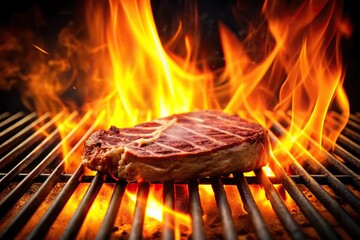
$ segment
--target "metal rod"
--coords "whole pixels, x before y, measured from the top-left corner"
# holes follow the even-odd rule
[[[339,144],[341,143],[349,148],[349,145],[351,149],[355,148],[358,152],[360,148],[355,142],[354,142],[342,134],[340,134],[335,145],[334,152],[343,158],[346,162],[359,169],[360,169],[360,160],[347,151],[342,147]],[[331,164],[337,163],[339,161],[333,157],[329,152],[325,152],[327,159],[327,161],[331,160]],[[275,121],[277,126],[276,126],[278,130],[282,135],[286,131],[285,129],[281,130],[282,126],[281,125],[276,119],[272,118],[272,121]],[[284,113],[280,112],[280,113],[285,121],[289,124],[291,121],[290,117]],[[333,144],[333,140],[332,140],[328,137],[324,135],[323,134],[323,139],[327,144],[331,145]],[[359,177],[356,173],[354,176],[353,171],[348,172],[347,170],[345,174],[353,175],[352,176],[354,177],[354,181],[359,181]],[[316,146],[319,146],[319,143],[314,140],[314,139],[307,135],[305,135],[309,141]],[[297,126],[295,124],[291,125],[296,128],[301,131],[301,129]],[[332,129],[328,129],[329,131],[334,132],[334,130]],[[338,169],[339,171],[343,172],[342,170]],[[271,115],[267,116],[271,118]],[[340,164],[344,166],[342,163]]]
[[[6,118],[12,114],[9,112],[3,112],[5,113],[1,113],[0,116],[0,120],[4,120],[2,119]]]
[[[31,113],[29,114],[17,122],[11,125],[7,128],[4,130],[0,132],[0,140],[1,142],[4,138],[13,133],[23,125],[27,123],[36,117],[36,113]]]
[[[352,192],[343,184],[328,170],[303,147],[300,143],[296,142],[295,144],[298,148],[302,150],[305,157],[304,161],[308,163],[309,167],[322,174],[328,179],[328,183],[331,188],[348,203],[355,210],[360,213],[360,199],[356,197],[354,193]],[[355,181],[360,181],[359,176],[358,176],[344,165],[338,161],[326,151],[325,154],[327,156],[326,160],[340,171],[345,171],[354,177]],[[288,134],[285,128],[275,119],[271,115],[267,114],[267,116],[273,123],[273,128],[275,129],[283,135],[287,135]],[[310,137],[310,143],[315,145],[315,146],[320,148],[321,146],[312,139]],[[295,161],[297,163],[299,162]]]
[[[56,183],[58,182],[57,179],[59,179],[64,170],[65,163],[69,158],[81,145],[94,129],[98,121],[96,121],[87,131],[83,136],[58,165],[44,183],[20,211],[17,215],[11,222],[1,236],[5,235],[4,236],[13,234],[13,235],[17,234],[27,221],[37,209]],[[90,111],[79,122],[77,127],[72,130],[65,138],[77,131],[79,127],[83,125],[90,115]],[[13,206],[14,202],[9,202],[10,200],[7,201],[6,204],[0,205],[5,209],[0,211],[1,217],[6,214],[5,205]],[[32,177],[28,182],[26,177],[18,186],[22,183],[24,185],[32,182],[33,175],[27,175]],[[9,194],[6,199],[14,198],[13,196],[9,197]],[[4,201],[0,202],[3,203]]]
[[[353,178],[347,175],[338,174],[333,175],[340,181],[344,184],[354,184]],[[318,184],[323,185],[328,185],[328,181],[326,176],[317,174],[311,174],[311,176]],[[47,173],[42,173],[33,179],[33,183],[34,182],[40,183],[45,181],[51,175]],[[232,177],[223,177],[222,180],[223,185],[232,185],[237,184],[237,180]],[[295,184],[304,184],[305,182],[301,176],[296,174],[289,176]],[[14,177],[10,182],[19,182],[23,180],[28,174],[26,173],[20,173]],[[244,176],[248,184],[259,184],[255,176]],[[274,176],[268,176],[269,180],[274,184],[282,184],[282,179],[278,177]],[[94,176],[90,175],[84,175],[81,179],[81,183],[89,183],[93,180]],[[72,174],[62,174],[58,181],[61,182],[67,182],[71,178]],[[199,179],[199,184],[206,185],[211,185],[211,180],[207,178],[202,178],[204,179]],[[117,183],[117,180],[107,178],[105,183]],[[186,184],[188,181],[176,181],[177,184]],[[0,179],[6,175],[8,173],[0,173]],[[159,181],[155,181],[150,184],[163,184]]]
[[[13,189],[0,203],[0,218],[2,218],[5,213],[5,209],[7,209],[13,205],[32,184],[32,180],[46,168],[48,164],[50,164],[61,152],[61,148],[63,143],[71,138],[80,127],[85,122],[86,118],[84,117],[79,123],[77,127],[72,130],[69,134],[65,136],[63,140],[53,148],[51,152],[30,172],[28,176]],[[69,120],[75,117],[78,114],[75,112],[68,117]],[[89,117],[88,115],[85,116]]]
[[[328,183],[339,195],[352,202],[355,209],[359,209],[360,205],[360,200],[357,200],[357,197],[336,178],[313,156],[299,143],[297,142],[294,144],[303,151],[306,157],[305,161],[309,163],[316,171],[320,171],[329,179]],[[337,159],[327,151],[322,152],[326,158],[324,159],[340,172],[348,175],[352,177],[354,181],[354,185],[358,188],[360,188],[360,176],[354,172]],[[271,120],[273,124],[273,128],[282,135],[288,135],[287,130],[270,114],[266,113],[266,116]],[[305,134],[302,136],[306,137],[310,144],[320,149],[322,146],[312,138]],[[331,143],[330,139],[324,136],[324,140]],[[291,120],[286,116],[284,116],[285,120],[289,122]],[[300,128],[293,124],[293,127],[298,129],[300,132]],[[274,134],[272,139],[276,138]]]
[[[32,215],[44,200],[51,190],[56,184],[58,179],[63,171],[63,165],[59,165],[53,172],[45,182],[25,205],[17,214],[15,218],[9,223],[7,227],[0,235],[0,239],[10,239],[17,235]],[[0,214],[3,216],[6,210],[1,210]],[[15,203],[10,203],[9,206]]]
[[[75,239],[78,232],[90,208],[96,197],[102,186],[104,180],[104,176],[102,173],[98,172],[86,192],[80,204],[75,213],[68,224],[66,229],[61,237],[61,239],[65,240],[66,239]]]
[[[357,143],[360,144],[360,134],[349,128],[345,127],[342,131],[341,133],[345,135]]]
[[[43,239],[53,223],[75,190],[80,182],[80,178],[84,172],[84,168],[81,163],[76,170],[64,187],[41,219],[26,239]]]
[[[247,182],[243,174],[244,173],[235,173],[234,176],[238,181],[237,188],[240,194],[244,207],[244,208],[248,213],[252,224],[255,230],[255,233],[259,240],[260,239],[273,239],[268,228],[262,215],[254,200]]]
[[[332,213],[339,222],[340,222],[350,235],[356,238],[360,238],[360,228],[356,222],[350,217],[332,197],[315,181],[311,177],[303,167],[296,161],[291,166],[293,170],[304,178],[306,185],[330,213]]]
[[[360,156],[360,148],[359,144],[356,143],[342,134],[340,134],[337,140],[337,144],[338,142],[340,146],[341,145],[346,148],[353,153],[358,156]]]
[[[25,115],[25,113],[21,112],[19,112],[13,115],[1,122],[0,123],[0,128],[4,127],[5,126],[19,118]]]
[[[353,114],[350,114],[349,117],[351,119],[357,123],[360,124],[360,118],[357,116]]]
[[[175,221],[173,212],[174,212],[175,201],[174,200],[174,183],[172,182],[165,182],[164,185],[163,204],[164,208],[163,213],[163,222],[162,235],[162,239],[168,239],[170,240],[175,239],[174,231],[175,225]]]
[[[349,117],[347,120],[347,126],[353,129],[358,132],[360,131],[360,124],[359,124],[354,121]],[[340,114],[336,112],[332,112],[332,117],[339,119],[343,118]]]
[[[192,223],[192,233],[191,238],[195,240],[200,240],[205,239],[204,224],[203,225],[202,214],[202,210],[199,193],[198,182],[195,180],[190,180],[188,184],[189,193],[190,201],[190,208]]]
[[[48,154],[46,158],[38,165],[19,183],[6,197],[1,200],[0,205],[0,218],[2,218],[8,209],[16,203],[16,202],[25,192],[32,184],[32,180],[45,169],[48,164],[52,161],[61,153],[59,149],[55,149],[49,154]]]
[[[360,144],[360,134],[352,129],[348,126],[344,127],[346,128],[343,128],[341,133],[345,135],[357,143]],[[338,124],[336,119],[333,117],[330,117],[326,118],[328,121],[336,125],[337,124]]]
[[[321,173],[323,175],[328,179],[328,183],[329,185],[334,191],[337,195],[341,197],[355,210],[359,213],[360,213],[360,199],[343,184],[328,170],[322,165],[316,161],[312,161],[309,165],[313,166],[317,172]],[[304,160],[308,163],[309,163],[309,159]]]
[[[53,118],[49,121],[43,125],[34,133],[25,140],[23,140],[24,136],[26,137],[27,133],[34,128],[48,117],[48,114],[45,114],[31,124],[26,127],[8,140],[4,143],[0,145],[0,155],[4,151],[8,151],[8,147],[13,149],[7,153],[4,157],[0,159],[0,169],[1,169],[8,164],[14,160],[27,149],[33,145],[37,142],[44,138],[44,132],[60,118],[64,114],[60,113]],[[13,146],[21,140],[23,141],[15,146]]]
[[[358,144],[360,144],[360,134],[352,129],[348,127],[344,127],[346,128],[343,128],[341,134],[346,136]],[[337,120],[333,117],[335,116],[329,116],[325,119],[333,124],[340,127]],[[333,131],[335,131],[331,128],[328,128],[328,130]],[[331,112],[334,113],[336,112]]]
[[[39,156],[40,156],[42,152],[50,146],[56,141],[59,140],[60,136],[58,135],[59,131],[60,130],[56,129],[49,135],[32,151],[24,158],[3,177],[0,181],[0,191],[1,191],[5,188],[6,188],[10,181],[13,177],[24,169],[30,164]]]
[[[232,217],[231,212],[231,210],[229,204],[227,200],[226,194],[220,178],[219,177],[216,177],[212,178],[212,186],[215,196],[216,202],[220,212],[220,216],[222,224],[223,230],[223,235],[224,239],[231,240],[237,239],[237,235]]]
[[[255,170],[256,175],[259,179],[259,181],[264,188],[266,195],[270,202],[272,206],[274,211],[277,215],[280,221],[283,225],[288,234],[290,235],[292,239],[304,239],[306,238],[304,234],[301,230],[297,223],[295,221],[291,214],[286,207],[279,194],[269,180],[263,170],[264,169],[260,169],[256,171]]]
[[[350,153],[346,150],[340,146],[338,145],[336,145],[334,151],[334,153],[341,157],[342,159],[353,167],[360,169],[360,160],[352,154]]]
[[[100,230],[97,235],[96,239],[98,240],[102,240],[109,239],[114,227],[115,220],[120,207],[120,206],[127,184],[126,182],[118,182],[115,187],[114,191],[112,195],[110,203],[105,216],[101,227]]]
[[[277,159],[273,157],[270,162],[271,168],[277,176],[283,179],[282,183],[284,187],[303,213],[305,215],[316,231],[323,239],[341,239],[337,233],[334,229],[325,219],[315,208],[306,197],[302,191],[298,189],[296,185],[294,180],[289,176],[283,167]]]
[[[149,193],[149,189],[150,185],[148,182],[143,182],[139,183],[136,201],[134,219],[133,218],[132,226],[129,237],[129,240],[137,240],[142,239],[142,233],[143,227],[146,208],[147,201]]]

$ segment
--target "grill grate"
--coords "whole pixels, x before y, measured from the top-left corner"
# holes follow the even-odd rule
[[[159,184],[163,186],[163,203],[166,208],[174,210],[176,206],[176,185],[186,185],[188,190],[189,213],[191,217],[192,230],[191,239],[202,239],[206,238],[199,186],[210,185],[213,191],[219,213],[223,239],[237,239],[239,232],[234,222],[228,197],[224,187],[229,185],[236,187],[255,233],[259,239],[272,239],[276,237],[256,201],[256,196],[250,191],[250,185],[259,185],[263,188],[272,208],[288,237],[292,239],[304,239],[308,237],[283,199],[281,192],[275,188],[275,184],[280,185],[283,190],[287,192],[319,237],[326,239],[338,239],[346,237],[356,239],[360,238],[359,216],[360,212],[360,172],[360,112],[351,115],[346,126],[339,137],[333,152],[325,152],[325,161],[323,165],[309,153],[302,159],[303,165],[290,153],[285,153],[290,161],[290,175],[273,156],[270,166],[276,176],[267,176],[263,169],[255,171],[255,176],[245,176],[241,173],[236,173],[231,176],[216,177],[193,180],[186,182],[168,182],[138,183],[137,199],[128,239],[142,239],[147,200],[151,186]],[[76,238],[99,192],[105,183],[114,185],[111,197],[97,234],[97,239],[108,239],[112,234],[125,192],[130,183],[124,182],[117,182],[98,172],[95,176],[85,175],[83,165],[77,165],[73,174],[65,173],[66,164],[76,164],[84,141],[96,128],[98,122],[91,122],[93,113],[89,112],[83,116],[76,112],[66,116],[63,112],[52,117],[48,114],[38,116],[34,113],[27,114],[23,112],[13,114],[6,112],[0,115],[0,215],[1,239],[13,238],[24,233],[20,232],[60,183],[61,187],[54,195],[38,222],[25,234],[28,239],[37,239],[45,237],[55,221],[59,220],[62,212],[81,184],[88,184],[87,190],[61,233],[61,239],[72,239]],[[266,113],[265,116],[274,124],[270,132],[271,142],[280,144],[279,136],[287,135],[286,126],[291,122],[287,113]],[[174,239],[176,234],[174,229],[175,221],[174,214],[164,211],[161,235],[162,239]],[[54,126],[57,120],[68,122],[78,118],[78,124],[65,136],[61,136],[59,129]],[[325,210],[321,210],[309,200],[300,186],[305,186],[309,192],[315,196]],[[327,120],[335,124],[342,116],[332,112]],[[73,147],[62,157],[64,141],[71,142]],[[335,226],[325,215],[330,215],[335,218],[339,226]],[[347,210],[338,202],[340,198],[353,210]],[[31,193],[26,202],[22,200],[30,191]],[[38,188],[31,192],[31,187],[38,183]],[[331,189],[332,194],[325,190],[324,186]],[[316,145],[315,141],[309,138],[311,144]]]

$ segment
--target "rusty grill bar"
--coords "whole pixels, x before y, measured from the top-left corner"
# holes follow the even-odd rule
[[[224,186],[235,185],[256,235],[260,239],[275,239],[269,223],[261,212],[250,189],[250,185],[254,184],[262,186],[277,218],[290,239],[305,239],[307,236],[284,201],[280,190],[275,189],[274,184],[279,184],[282,191],[286,191],[319,237],[325,239],[340,239],[346,237],[354,239],[360,239],[360,193],[360,159],[360,113],[351,114],[346,126],[339,137],[333,152],[326,152],[325,166],[309,154],[303,160],[306,166],[301,165],[297,159],[288,152],[287,156],[291,161],[291,176],[276,159],[272,157],[270,166],[276,177],[267,176],[263,169],[255,171],[255,176],[245,176],[241,173],[236,173],[231,176],[227,176],[199,179],[186,182],[158,182],[138,184],[137,197],[129,239],[142,239],[147,198],[152,184],[163,184],[163,203],[166,208],[174,210],[178,200],[175,189],[176,183],[187,186],[189,194],[188,199],[192,228],[191,239],[205,239],[206,235],[202,215],[203,213],[199,191],[199,185],[211,185],[219,213],[224,239],[237,239],[239,233],[234,223],[228,198]],[[21,236],[28,239],[44,238],[80,184],[88,184],[87,190],[69,222],[61,233],[61,239],[75,239],[95,199],[104,183],[114,184],[115,186],[100,228],[97,232],[97,239],[108,239],[114,230],[115,222],[120,209],[125,191],[129,183],[125,182],[117,182],[98,172],[95,176],[84,175],[84,167],[80,164],[72,174],[65,173],[65,164],[80,162],[75,153],[80,151],[84,141],[96,128],[98,122],[90,122],[92,112],[83,115],[76,112],[66,116],[62,112],[52,117],[48,114],[38,116],[34,113],[19,112],[14,114],[7,112],[0,114],[0,215],[1,239],[9,239],[17,236],[59,183],[63,184],[60,190],[54,194],[54,199],[27,236]],[[266,117],[274,124],[269,134],[273,143],[280,143],[279,137],[287,134],[285,127],[291,122],[287,113],[266,113]],[[334,217],[342,230],[341,234],[306,196],[300,185],[304,185],[320,202],[326,213]],[[174,229],[175,221],[173,214],[164,211],[163,215],[164,223],[161,232],[162,239],[175,239]],[[54,125],[57,120],[71,120],[79,118],[78,124],[65,136],[60,136],[59,129]],[[64,157],[62,153],[62,141],[72,142],[73,146]],[[327,120],[335,123],[341,116],[332,112]],[[20,199],[31,192],[25,204],[19,204]],[[353,211],[346,210],[339,202],[344,201]],[[40,186],[32,192],[31,186],[36,183]],[[329,187],[334,194],[330,194],[323,187]],[[79,137],[80,129],[88,130]],[[311,139],[311,144],[318,144]],[[14,209],[17,204],[19,209]]]

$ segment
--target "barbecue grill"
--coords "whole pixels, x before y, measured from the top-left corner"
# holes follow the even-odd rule
[[[0,114],[0,176],[0,216],[1,239],[22,238],[35,239],[46,238],[50,231],[55,231],[60,239],[93,238],[91,234],[80,230],[84,224],[93,225],[85,220],[103,185],[111,186],[111,194],[102,202],[103,208],[99,226],[92,225],[96,239],[121,238],[121,234],[117,231],[123,223],[118,221],[119,210],[123,204],[126,188],[130,186],[137,188],[137,196],[130,229],[127,236],[131,239],[139,239],[143,237],[146,202],[151,186],[158,185],[163,186],[163,205],[167,208],[175,211],[180,201],[189,203],[187,210],[191,220],[191,231],[187,237],[194,239],[204,239],[209,237],[207,232],[209,227],[205,225],[199,187],[210,185],[215,198],[221,226],[221,234],[213,238],[234,239],[247,235],[263,239],[285,238],[296,239],[314,238],[331,239],[359,239],[360,189],[360,113],[351,114],[347,124],[332,151],[324,152],[325,158],[320,162],[309,154],[300,158],[288,153],[286,157],[290,162],[290,169],[285,169],[276,158],[272,157],[270,167],[275,176],[267,175],[264,169],[257,170],[253,176],[236,173],[225,176],[211,177],[180,182],[143,182],[139,183],[117,182],[100,173],[93,175],[87,174],[80,160],[84,140],[96,129],[98,122],[94,120],[91,112],[84,114],[76,112],[69,114],[60,113],[56,115],[19,112],[15,113],[5,112]],[[279,144],[279,138],[287,133],[286,128],[290,118],[285,112],[277,113],[268,112],[264,115],[272,124],[270,135],[273,144]],[[233,215],[226,189],[232,186],[237,189],[241,203],[246,212],[245,219],[251,226],[246,229],[239,228]],[[163,226],[153,238],[174,239],[177,233],[174,229],[175,215],[168,211],[163,211]],[[251,190],[251,186],[261,186],[272,207],[274,213],[271,218],[264,213]],[[77,119],[78,124],[65,136],[60,136],[59,129],[54,124],[58,119]],[[67,204],[81,186],[86,186],[86,191],[76,206],[71,209],[70,219],[64,219],[63,211],[72,207]],[[72,148],[62,155],[62,141],[70,141]],[[333,112],[328,117],[328,121],[336,122],[341,116]],[[284,200],[285,190],[296,207],[295,209]],[[181,197],[177,190],[180,185],[189,192]],[[75,171],[66,170],[69,164],[75,164]],[[274,225],[275,221],[280,226],[275,230]]]

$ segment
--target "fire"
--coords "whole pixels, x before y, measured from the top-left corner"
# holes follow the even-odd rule
[[[154,229],[161,229],[162,224],[175,229],[176,236],[179,236],[180,228],[182,232],[191,230],[191,222],[190,217],[188,214],[173,210],[168,208],[163,205],[163,189],[162,185],[151,185],[149,195],[147,200],[141,198],[140,201],[147,201],[146,206],[144,236],[152,236]],[[128,188],[126,192],[126,196],[131,200],[129,208],[135,208],[135,202],[138,201],[136,194],[136,190]],[[165,222],[163,218],[164,213],[170,214],[174,216],[175,222],[172,226],[171,223]]]
[[[69,114],[74,111],[87,112],[96,120],[95,128],[124,127],[130,126],[159,117],[200,109],[222,109],[227,112],[238,114],[260,123],[270,129],[278,120],[276,112],[282,112],[290,119],[284,135],[279,137],[281,144],[272,146],[271,156],[279,160],[287,170],[289,164],[283,156],[284,152],[296,155],[309,155],[320,160],[323,147],[331,149],[349,117],[349,103],[342,85],[345,74],[343,67],[340,45],[342,38],[351,36],[351,24],[342,15],[342,3],[337,1],[265,1],[259,13],[259,19],[247,22],[247,35],[241,38],[224,23],[219,22],[219,31],[224,62],[223,68],[212,70],[200,49],[203,39],[200,33],[200,23],[196,5],[185,5],[186,18],[178,20],[169,36],[161,38],[154,17],[150,0],[140,1],[92,1],[86,3],[85,15],[87,27],[86,37],[77,35],[73,32],[74,26],[70,25],[59,33],[59,50],[50,54],[42,44],[32,44],[31,51],[23,58],[32,63],[29,67],[27,76],[21,73],[16,66],[8,67],[4,78],[17,74],[21,79],[24,104],[40,113],[48,112]],[[161,200],[162,190],[153,189],[148,200],[146,216],[161,222],[165,210]],[[39,42],[27,33],[20,40],[11,35],[4,43],[11,51],[22,52],[22,42]],[[78,119],[69,118],[58,125],[64,137],[77,123]],[[326,121],[331,110],[336,110],[342,116],[335,125]],[[190,228],[189,215],[171,212],[184,225]],[[268,203],[261,189],[253,189],[257,199],[266,207]],[[240,0],[231,10],[237,17],[242,9]],[[71,142],[65,141],[63,149],[64,157],[71,148]],[[126,196],[135,202],[136,194],[127,190]],[[206,187],[202,187],[202,194],[214,194]],[[274,175],[270,168],[265,168],[269,177]],[[309,138],[314,140],[317,144],[310,143]],[[3,50],[2,56],[7,56],[7,52]]]
[[[87,107],[107,112],[105,128],[112,124],[122,127],[159,117],[168,115],[178,112],[184,112],[199,109],[209,108],[211,100],[211,91],[209,91],[213,77],[211,73],[197,67],[199,64],[193,60],[197,49],[192,39],[197,36],[190,36],[182,32],[182,25],[179,21],[178,31],[172,41],[183,41],[185,49],[184,56],[176,55],[168,51],[162,44],[157,31],[152,12],[150,1],[109,1],[109,13],[98,6],[99,2],[93,0],[88,6],[88,22],[94,46],[106,46],[105,59],[100,60],[97,67],[107,74],[99,83],[104,87],[96,100]],[[171,42],[166,46],[171,49]],[[98,86],[92,86],[98,90]]]

